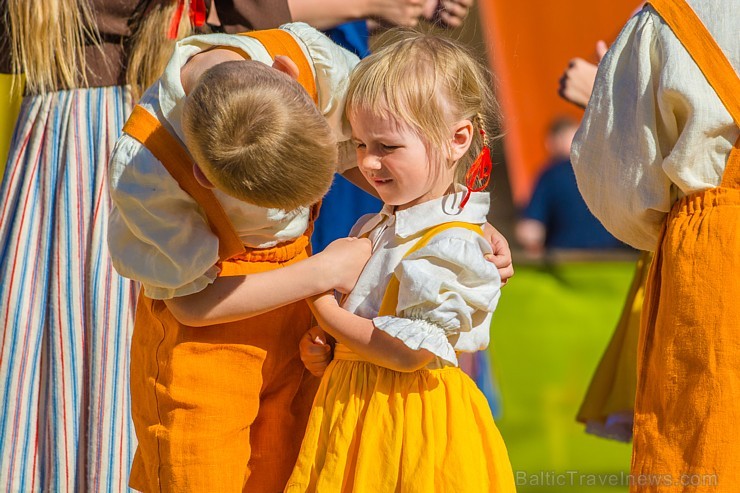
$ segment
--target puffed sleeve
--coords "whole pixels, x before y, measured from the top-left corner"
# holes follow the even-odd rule
[[[280,25],[292,21],[287,0],[214,0],[213,5],[217,12],[221,24],[225,32],[232,34],[253,30],[276,28]]]
[[[317,89],[319,100],[318,107],[334,131],[339,145],[339,160],[337,172],[341,173],[356,166],[356,153],[351,141],[351,129],[348,121],[344,115],[344,108],[349,76],[352,71],[359,61],[357,56],[333,42],[329,37],[305,23],[298,22],[286,25],[281,27],[296,35],[305,44],[313,63],[316,74]]]
[[[672,96],[658,94],[662,49],[655,34],[654,15],[648,10],[644,10],[628,22],[600,64],[591,98],[579,130],[572,145],[571,157],[579,188],[591,211],[614,236],[638,249],[653,250],[657,245],[657,240],[662,223],[676,197],[671,181],[663,168],[663,157],[669,153],[670,134],[675,135],[679,108],[673,106],[682,104]],[[663,121],[674,122],[667,126]]]
[[[141,282],[146,295],[155,299],[166,299],[200,292],[217,278],[218,239],[211,231],[196,202],[184,191],[147,149],[127,135],[123,135],[116,144],[110,160],[110,190],[113,206],[109,219],[108,244],[113,266],[122,276]]]
[[[500,276],[495,266],[484,259],[484,254],[491,251],[487,242],[477,234],[464,229],[452,228],[441,233],[432,239],[429,244],[404,258],[393,272],[399,281],[399,295],[396,316],[378,316],[372,321],[377,328],[401,340],[412,349],[426,349],[450,364],[457,365],[455,350],[473,351],[483,349],[488,345],[490,320],[500,295]]]

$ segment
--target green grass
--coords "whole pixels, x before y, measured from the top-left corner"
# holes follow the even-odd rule
[[[515,276],[505,288],[493,321],[491,354],[503,401],[503,413],[497,424],[506,442],[520,493],[564,492],[575,493],[619,493],[628,491],[625,482],[629,467],[631,449],[629,445],[599,438],[586,434],[582,425],[574,419],[591,377],[617,322],[633,274],[634,264],[630,262],[572,262],[554,267],[519,266]],[[621,486],[609,486],[609,481],[622,482]]]

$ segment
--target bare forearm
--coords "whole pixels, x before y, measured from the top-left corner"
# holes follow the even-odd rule
[[[298,21],[305,22],[319,29],[328,29],[347,21],[364,18],[368,15],[368,9],[366,0],[359,1],[347,0],[289,0],[288,3],[293,21]]]
[[[417,24],[419,18],[423,13],[426,0],[288,0],[293,20],[306,22],[320,29],[326,29],[351,20],[371,18],[380,18],[393,25],[404,26],[413,26]]]
[[[372,321],[358,316],[343,309],[325,295],[315,300],[310,305],[314,315],[323,329],[339,342],[372,363],[394,370],[405,372],[414,371],[427,365],[434,357],[431,353],[425,350],[414,350],[405,345],[402,341],[386,333],[375,328]]]
[[[205,289],[192,295],[166,300],[166,304],[175,317],[182,323],[192,326],[205,326],[231,322],[255,316],[274,309],[317,294],[333,288],[334,282],[326,273],[316,256],[280,269],[245,276],[221,277]]]

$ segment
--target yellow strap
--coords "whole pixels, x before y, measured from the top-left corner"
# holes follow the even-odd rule
[[[480,226],[468,223],[456,221],[441,224],[428,229],[411,249],[402,257],[405,258],[427,245],[432,238],[443,231],[453,228],[461,228],[469,230],[483,236],[483,232]],[[378,316],[396,316],[396,311],[400,284],[398,279],[394,273],[387,286],[379,311]]]
[[[292,60],[297,66],[299,70],[298,81],[311,97],[314,102],[318,105],[318,94],[312,69],[310,64],[297,42],[289,32],[279,29],[271,29],[244,33],[240,35],[251,37],[258,40],[265,48],[273,60],[278,55],[286,56]]]
[[[690,6],[683,0],[649,0],[649,2],[671,29],[698,66],[734,120],[737,126],[740,127],[740,78],[731,64],[703,23]],[[740,138],[737,139],[726,164],[721,186],[740,188]]]
[[[124,126],[123,131],[145,146],[163,165],[184,191],[190,195],[203,209],[212,231],[219,239],[219,256],[222,261],[244,253],[245,247],[233,227],[222,206],[211,190],[204,187],[196,180],[192,170],[194,164],[190,156],[179,142],[161,124],[155,117],[141,106],[135,105],[131,115]]]

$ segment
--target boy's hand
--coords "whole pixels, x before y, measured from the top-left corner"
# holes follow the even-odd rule
[[[493,252],[492,254],[488,254],[484,257],[496,266],[500,274],[502,286],[506,284],[510,278],[514,275],[514,270],[511,253],[508,242],[503,235],[490,224],[486,223],[483,227],[484,237],[488,240]]]
[[[326,273],[334,280],[334,289],[345,294],[350,292],[354,287],[362,271],[372,252],[372,248],[370,240],[363,238],[344,238],[332,241],[319,255],[325,256]]]
[[[325,333],[318,327],[313,327],[304,334],[299,343],[300,357],[308,371],[315,376],[321,377],[325,371],[332,358],[331,351],[331,347],[327,342]]]

